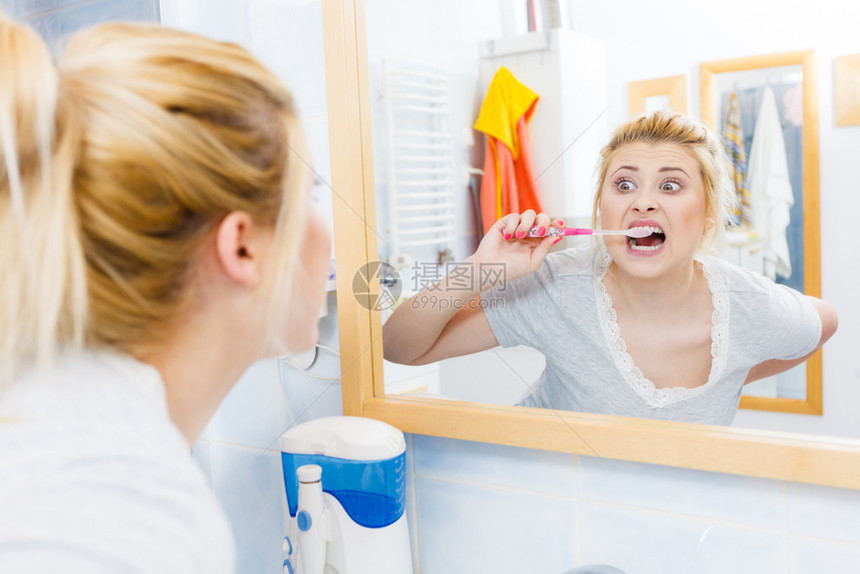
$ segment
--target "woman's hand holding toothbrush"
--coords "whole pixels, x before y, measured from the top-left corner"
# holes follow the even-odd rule
[[[549,215],[528,210],[522,214],[510,214],[495,223],[482,240],[476,252],[438,282],[424,289],[399,305],[383,326],[384,350],[385,358],[393,362],[411,365],[422,365],[446,358],[487,350],[499,344],[483,312],[480,294],[501,281],[507,281],[530,273],[537,269],[559,237],[545,237],[545,233],[551,229],[563,228],[563,220],[550,221]],[[465,288],[455,277],[461,276],[458,270],[463,271],[462,276],[473,278]],[[540,237],[526,237],[533,226],[539,227],[534,232],[542,232]],[[493,270],[481,269],[482,266],[504,266]]]
[[[551,237],[546,235],[553,228],[564,230],[564,222],[559,219],[553,221],[546,213],[537,214],[531,209],[519,214],[514,213],[505,216],[495,223],[482,240],[477,250],[468,260],[475,266],[504,264],[503,279],[507,281],[526,275],[536,270],[549,252],[552,245],[561,240],[561,236]],[[536,228],[536,237],[527,236],[532,228]],[[481,291],[491,288],[493,284],[481,285]],[[498,274],[487,274],[493,276]]]

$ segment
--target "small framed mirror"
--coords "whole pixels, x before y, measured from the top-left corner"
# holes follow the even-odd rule
[[[819,298],[821,293],[818,104],[813,50],[808,50],[705,62],[700,65],[701,115],[704,122],[723,136],[732,166],[739,203],[735,216],[735,226],[729,233],[728,259],[768,276],[776,282]],[[820,351],[804,364],[779,375],[746,385],[740,408],[820,415],[822,411],[822,360]]]
[[[629,82],[628,87],[628,107],[631,118],[641,113],[650,113],[657,110],[670,109],[684,114],[688,114],[687,105],[687,86],[685,74],[654,79]]]

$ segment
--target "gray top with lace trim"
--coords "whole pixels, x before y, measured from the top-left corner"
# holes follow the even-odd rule
[[[738,406],[744,382],[751,367],[766,360],[798,358],[814,350],[821,336],[821,321],[814,307],[805,296],[755,273],[711,256],[698,256],[713,299],[712,362],[708,381],[700,387],[657,389],[634,364],[621,337],[610,298],[601,281],[611,260],[607,252],[592,243],[550,254],[536,272],[508,282],[484,293],[484,312],[501,346],[528,345],[546,355],[546,370],[519,404],[524,406],[711,424],[731,424]]]

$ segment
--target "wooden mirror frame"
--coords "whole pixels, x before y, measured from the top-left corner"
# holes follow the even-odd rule
[[[804,293],[816,297],[821,295],[819,149],[817,80],[813,50],[807,50],[705,62],[700,65],[700,96],[702,121],[718,132],[717,110],[714,75],[718,74],[788,66],[802,66],[803,117],[802,150],[803,179]],[[806,399],[795,399],[780,397],[742,396],[739,408],[816,415],[821,415],[823,411],[822,384],[822,349],[806,361]]]
[[[322,0],[323,8],[326,73],[336,246],[337,290],[344,415],[369,417],[387,422],[405,432],[602,457],[799,482],[860,489],[860,441],[724,427],[518,407],[507,407],[423,398],[384,396],[380,314],[360,305],[352,292],[355,272],[378,258],[372,152],[369,76],[363,0]]]

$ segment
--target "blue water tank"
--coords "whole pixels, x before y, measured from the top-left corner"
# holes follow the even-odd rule
[[[402,516],[405,508],[405,442],[402,432],[388,424],[376,420],[356,417],[325,417],[299,425],[285,432],[281,438],[282,464],[289,511],[292,517],[296,516],[298,504],[298,482],[295,471],[302,465],[315,464],[322,468],[322,489],[339,501],[350,518],[358,524],[370,528],[380,528],[392,524]]]

